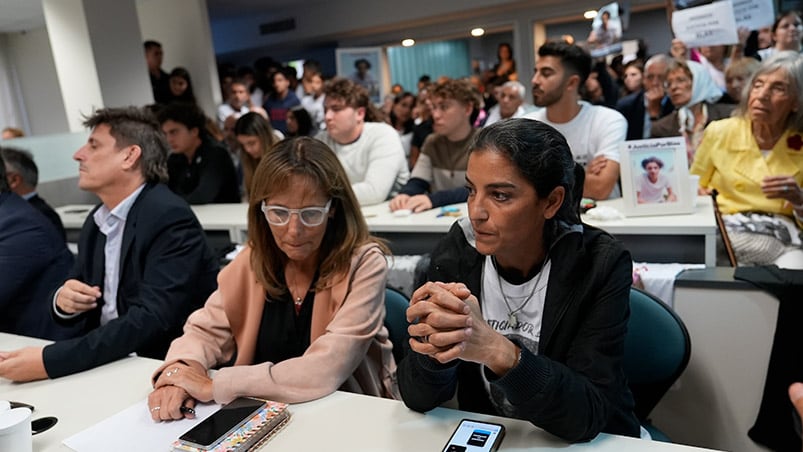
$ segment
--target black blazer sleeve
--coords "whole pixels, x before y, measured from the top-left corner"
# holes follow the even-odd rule
[[[214,288],[217,265],[206,244],[203,231],[188,205],[161,184],[143,192],[128,215],[121,250],[120,281],[117,294],[118,318],[91,330],[81,337],[55,343],[45,347],[43,354],[44,362],[48,375],[53,378],[89,369],[126,356],[132,352],[148,357],[162,358],[171,340],[181,334],[181,327],[189,314],[201,305]]]
[[[627,140],[635,140],[644,138],[644,120],[645,116],[644,97],[644,90],[639,91],[619,99],[616,105],[616,110],[620,112],[626,119],[628,123]]]

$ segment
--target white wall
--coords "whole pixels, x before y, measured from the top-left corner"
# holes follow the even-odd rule
[[[137,11],[143,40],[156,40],[162,44],[164,52],[163,69],[168,73],[177,66],[183,66],[190,72],[194,91],[199,105],[208,115],[213,115],[216,110],[216,106],[222,102],[217,73],[216,61],[212,43],[212,37],[205,0],[172,0],[168,3],[161,0],[137,0]]]
[[[654,424],[671,438],[673,442],[721,450],[745,452],[763,452],[768,450],[752,441],[746,434],[755,421],[761,402],[777,320],[779,303],[775,297],[758,289],[740,287],[737,280],[732,289],[703,288],[675,286],[674,308],[687,327],[691,340],[691,358],[684,373],[650,414]],[[789,420],[791,425],[792,417],[790,409]]]
[[[8,52],[9,58],[15,69],[18,77],[26,112],[30,126],[30,132],[35,135],[67,132],[69,129],[47,31],[45,27],[25,32],[11,33],[7,35]]]
[[[83,130],[83,116],[91,114],[95,109],[104,107],[94,55],[93,54],[82,0],[43,0],[43,5],[49,38],[62,95],[69,131],[76,132]]]
[[[82,0],[85,10],[91,47],[96,65],[104,107],[123,107],[133,105],[141,106],[152,103],[153,97],[143,50],[139,21],[131,19],[137,17],[135,0],[118,0],[111,2],[104,0]]]
[[[27,121],[22,111],[22,101],[15,70],[10,59],[8,49],[8,38],[6,34],[0,34],[0,128],[11,127],[16,127],[25,130],[30,130]]]

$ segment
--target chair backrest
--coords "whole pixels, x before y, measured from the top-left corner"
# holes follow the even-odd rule
[[[630,297],[630,316],[625,343],[624,368],[628,383],[635,400],[635,413],[640,421],[644,421],[652,410],[685,369],[689,361],[691,346],[689,334],[683,322],[672,309],[656,297],[639,289],[631,288]]]
[[[409,337],[408,330],[408,323],[406,319],[406,311],[409,305],[409,300],[403,293],[391,288],[386,288],[385,297],[386,314],[384,326],[388,329],[390,339],[393,344],[393,354],[397,364],[404,357]]]
[[[711,193],[712,204],[715,216],[716,223],[722,239],[724,247],[728,257],[729,262],[732,267],[737,267],[738,265],[737,259],[729,237],[728,232],[722,217],[717,200],[718,192],[715,188]]]

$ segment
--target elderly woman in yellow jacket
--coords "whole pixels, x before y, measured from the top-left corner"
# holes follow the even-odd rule
[[[699,175],[701,187],[707,190],[715,189],[720,193],[719,201],[726,227],[739,263],[761,265],[773,263],[781,267],[803,269],[803,254],[800,237],[803,213],[803,109],[803,58],[795,52],[781,52],[762,64],[745,87],[745,91],[735,117],[712,123],[707,127],[690,172]]]

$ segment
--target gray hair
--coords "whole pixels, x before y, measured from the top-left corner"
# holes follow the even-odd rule
[[[782,51],[775,54],[767,60],[763,62],[753,74],[743,88],[742,97],[738,106],[734,112],[733,116],[738,116],[747,117],[749,111],[748,106],[748,102],[753,84],[758,77],[781,69],[785,75],[798,106],[797,110],[790,113],[786,121],[786,129],[791,129],[799,132],[803,132],[803,58],[796,51]]]
[[[520,99],[524,100],[525,92],[525,88],[523,84],[517,81],[506,81],[502,86],[502,88],[513,88]]]
[[[7,147],[0,147],[0,154],[5,163],[6,171],[16,173],[20,175],[24,183],[32,188],[36,187],[38,183],[38,169],[30,152],[19,149]]]
[[[665,54],[656,54],[649,58],[644,65],[644,71],[646,71],[648,67],[652,66],[653,64],[662,63],[668,68],[673,59]]]

